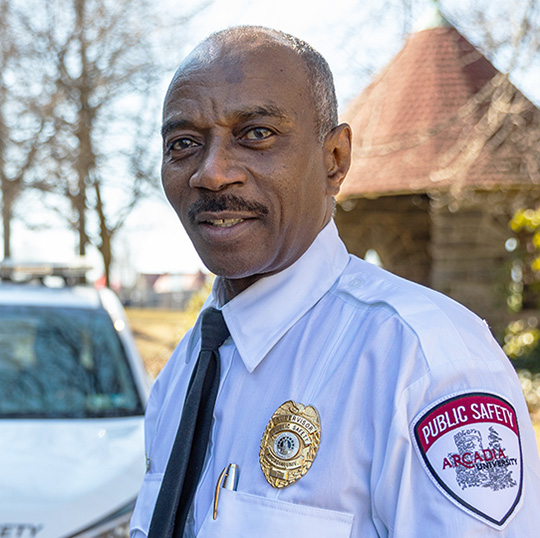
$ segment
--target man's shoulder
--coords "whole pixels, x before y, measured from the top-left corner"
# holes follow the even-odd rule
[[[386,310],[392,317],[410,329],[417,337],[427,357],[440,352],[445,345],[461,355],[470,355],[472,349],[485,349],[486,342],[493,343],[493,338],[486,322],[464,306],[439,292],[397,276],[375,265],[351,256],[349,264],[340,279],[336,291],[357,302],[360,307]]]
[[[349,294],[356,299],[367,304],[385,304],[405,319],[412,319],[438,312],[444,313],[452,321],[464,318],[469,322],[473,319],[482,325],[486,325],[477,315],[453,299],[439,292],[422,285],[400,277],[380,267],[351,255],[349,264],[341,276],[338,286],[340,291]]]

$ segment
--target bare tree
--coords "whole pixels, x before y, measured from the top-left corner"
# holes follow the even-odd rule
[[[5,115],[5,110],[9,99],[7,83],[5,79],[10,62],[14,54],[13,45],[9,35],[9,25],[10,17],[8,0],[0,0],[0,31],[2,38],[0,45],[0,186],[2,193],[2,220],[4,231],[4,257],[10,257],[10,236],[11,214],[14,200],[17,196],[20,182],[15,178],[10,177],[6,168],[9,139],[9,129]]]
[[[11,228],[16,203],[23,192],[30,171],[35,163],[40,145],[47,137],[45,132],[46,122],[44,118],[34,115],[40,99],[32,96],[28,86],[24,84],[19,88],[22,53],[17,33],[17,18],[10,0],[0,0],[0,34],[2,38],[0,42],[0,187],[2,198],[3,258],[11,258]]]
[[[507,139],[511,139],[520,148],[523,158],[522,167],[527,173],[533,183],[540,183],[540,119],[538,111],[523,94],[527,95],[531,88],[526,87],[522,88],[519,82],[524,79],[526,74],[540,69],[540,0],[518,0],[512,3],[502,2],[469,2],[459,8],[448,2],[443,5],[453,10],[450,14],[452,18],[460,22],[460,26],[466,34],[473,36],[475,43],[496,66],[500,73],[488,91],[484,92],[489,104],[476,130],[477,137],[476,146],[489,146],[493,152]]]
[[[149,92],[156,80],[159,68],[153,53],[151,7],[146,0],[131,1],[127,10],[126,2],[103,0],[59,0],[44,5],[40,16],[27,16],[28,31],[45,46],[37,52],[47,63],[54,84],[55,106],[53,112],[55,123],[55,138],[48,151],[51,159],[47,177],[41,178],[40,185],[50,191],[62,194],[69,200],[71,208],[69,221],[78,233],[79,255],[85,255],[88,242],[94,242],[102,254],[107,282],[112,258],[111,238],[142,193],[139,176],[134,185],[129,168],[131,163],[143,163],[146,152],[125,154],[127,145],[115,141],[111,135],[116,131],[114,113],[122,117],[125,129],[117,135],[131,139],[129,130],[141,115],[138,96]],[[107,213],[103,192],[108,182],[114,183],[111,191],[121,200],[116,202],[112,215]],[[89,221],[95,212],[94,223]]]
[[[27,94],[25,104],[34,114],[34,129],[41,129],[42,135],[34,139],[36,146],[34,153],[26,150],[26,177],[24,185],[40,189],[44,199],[78,234],[78,254],[86,255],[88,243],[94,244],[102,255],[107,283],[113,258],[112,239],[140,199],[154,190],[157,184],[157,121],[158,93],[156,88],[167,64],[157,51],[164,29],[176,24],[175,38],[180,45],[183,40],[182,28],[194,13],[187,13],[164,22],[151,0],[56,0],[52,2],[1,0],[3,4],[15,5],[17,35],[19,55],[13,69],[21,77],[31,74],[39,79],[38,106]],[[4,222],[5,236],[9,239],[9,229]],[[206,4],[199,3],[197,9],[203,9]]]

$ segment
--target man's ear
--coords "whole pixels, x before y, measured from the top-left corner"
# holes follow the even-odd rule
[[[324,155],[327,174],[327,194],[334,196],[338,194],[341,185],[350,167],[351,161],[352,131],[348,124],[344,123],[335,127],[326,135],[324,143]]]

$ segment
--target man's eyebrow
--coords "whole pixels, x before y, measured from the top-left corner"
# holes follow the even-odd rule
[[[291,121],[290,115],[277,106],[270,104],[266,105],[260,105],[252,108],[248,108],[234,111],[229,115],[233,120],[239,122],[244,121],[248,121],[259,118],[271,117],[276,118],[282,121],[287,122]],[[161,131],[162,138],[164,138],[172,131],[176,129],[191,128],[196,128],[195,124],[191,121],[186,119],[179,119],[177,120],[170,120],[163,124]]]
[[[252,108],[235,111],[231,116],[238,121],[248,121],[254,119],[268,117],[272,117],[277,118],[283,121],[290,121],[290,116],[285,111],[274,105],[269,104],[267,105],[260,105]]]
[[[161,135],[163,139],[172,131],[176,129],[191,128],[195,127],[191,121],[187,120],[179,119],[181,120],[172,120],[165,122],[162,126],[161,131]]]

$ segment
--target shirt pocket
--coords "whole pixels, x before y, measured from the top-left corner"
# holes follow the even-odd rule
[[[214,521],[212,512],[207,516],[197,538],[221,538],[225,537],[244,538],[276,538],[276,536],[292,536],[300,538],[350,538],[354,516],[351,514],[270,499],[223,488],[220,492],[217,510],[217,517]]]
[[[147,473],[144,478],[143,483],[138,496],[130,524],[130,538],[141,538],[147,536],[157,497],[159,493],[163,477],[163,473]]]

